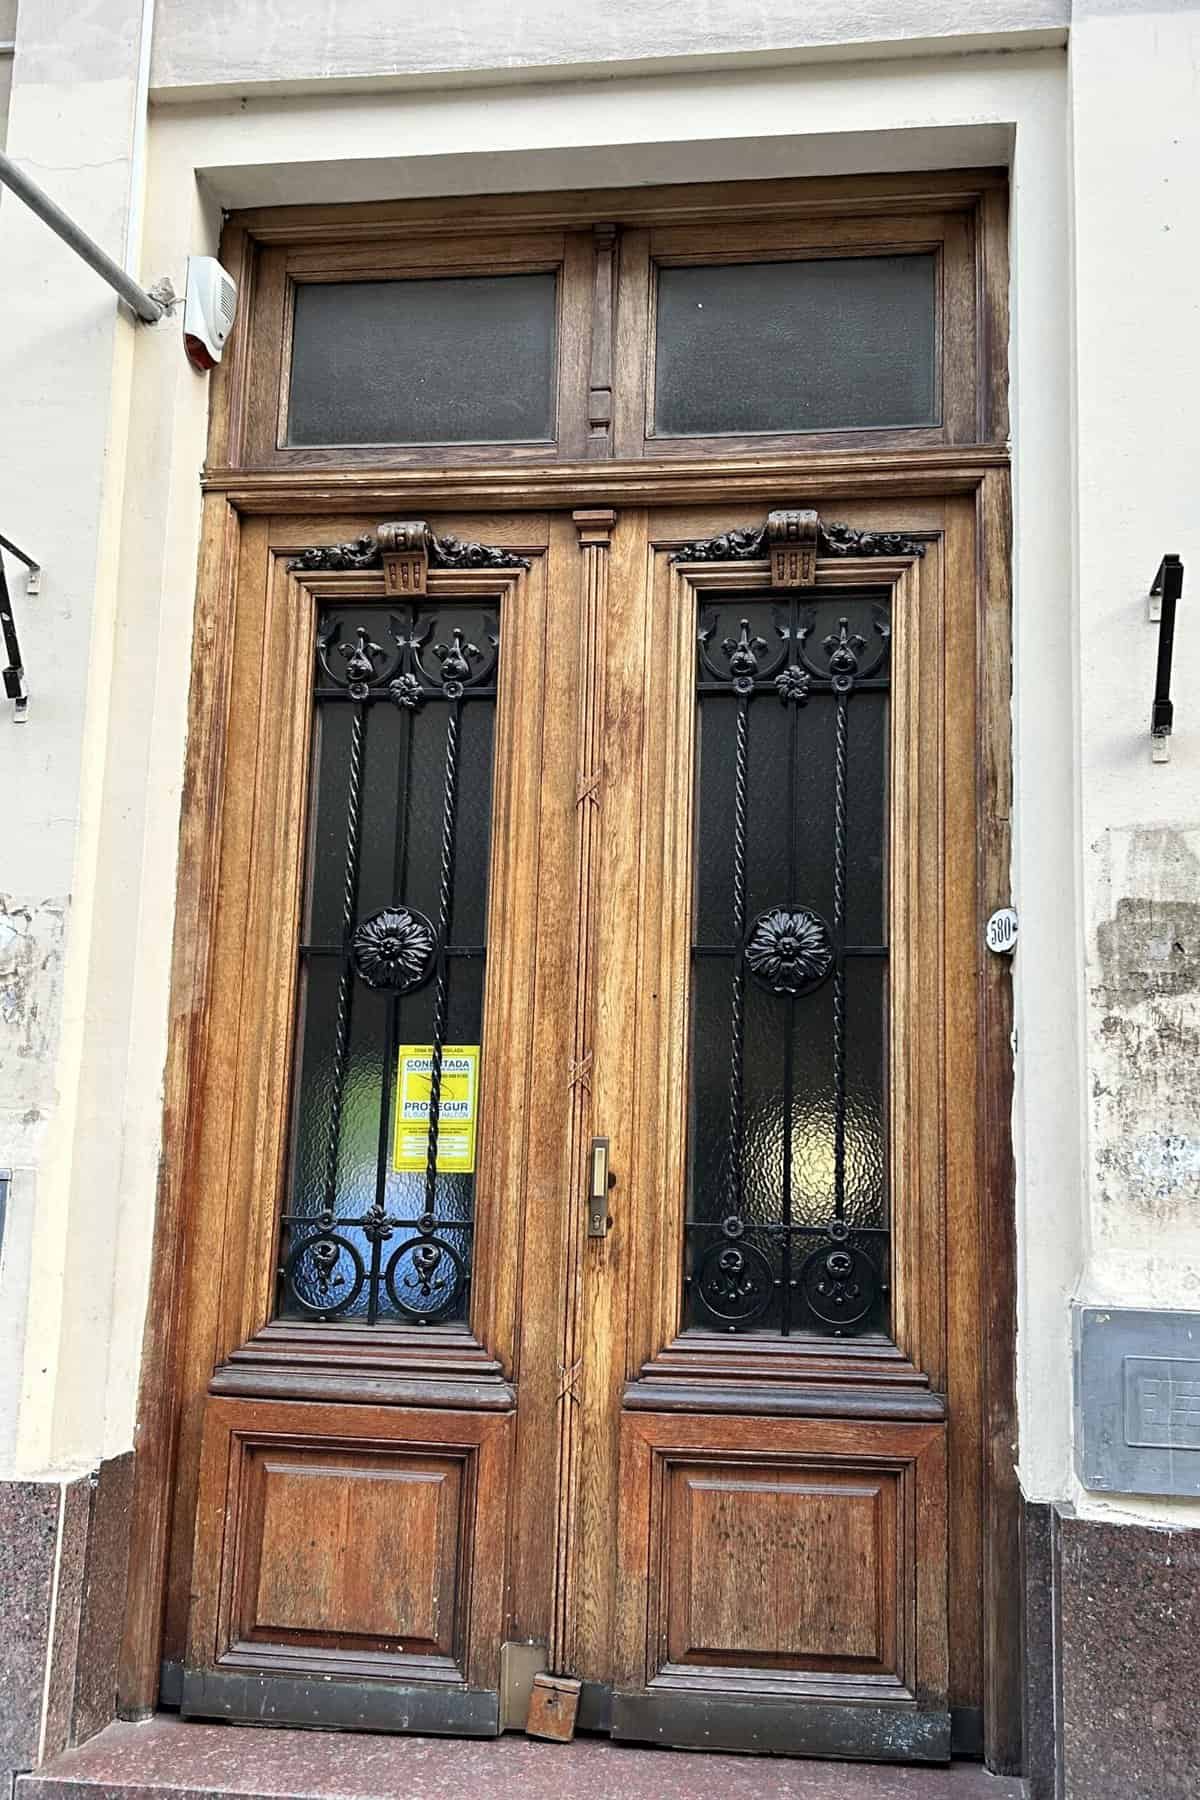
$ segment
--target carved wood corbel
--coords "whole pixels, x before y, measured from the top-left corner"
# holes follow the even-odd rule
[[[427,593],[430,530],[424,520],[380,523],[376,531],[385,580],[385,589],[390,596],[407,597]]]
[[[789,588],[812,586],[815,582],[819,532],[819,521],[817,511],[798,509],[773,511],[767,517],[767,532],[770,554],[772,586]]]

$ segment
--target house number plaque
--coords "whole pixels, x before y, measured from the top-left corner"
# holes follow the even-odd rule
[[[1012,954],[1015,950],[1018,933],[1018,915],[1013,907],[1003,907],[994,911],[988,920],[985,931],[985,940],[988,948],[996,954]]]

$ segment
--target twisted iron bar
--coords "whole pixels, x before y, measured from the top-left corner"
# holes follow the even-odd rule
[[[729,1158],[727,1198],[730,1217],[741,1213],[742,1172],[744,996],[745,976],[744,946],[745,926],[748,741],[748,695],[739,700],[737,720],[735,766],[733,855],[733,938],[735,949],[731,986],[731,1050],[729,1092]]]
[[[845,963],[843,949],[845,929],[846,865],[847,741],[848,687],[836,692],[835,731],[835,768],[833,922],[835,953],[832,996],[835,1098],[834,1191],[835,1218],[842,1221],[845,1205],[845,1103],[846,1071],[845,1022]]]
[[[445,777],[440,858],[438,933],[439,954],[431,1054],[429,1118],[425,1190],[425,1217],[432,1222],[435,1208],[442,1062],[448,1007],[448,965],[445,948],[448,934],[453,881],[453,858],[457,797],[457,754],[461,698],[452,702],[447,722]]]
[[[333,1084],[327,1135],[322,1223],[331,1223],[335,1209],[338,1156],[343,1105],[352,987],[350,940],[355,917],[360,856],[362,771],[366,715],[366,706],[361,703],[356,707],[352,727],[349,760],[346,849],[343,882],[343,947],[338,984],[334,1038]]]

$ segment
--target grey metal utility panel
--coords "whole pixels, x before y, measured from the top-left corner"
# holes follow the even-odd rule
[[[1200,1497],[1200,1313],[1074,1306],[1076,1458],[1080,1481],[1089,1489],[1118,1493]]]

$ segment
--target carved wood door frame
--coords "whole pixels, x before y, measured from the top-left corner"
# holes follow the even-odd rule
[[[909,1754],[945,1754],[956,1686],[963,1714],[982,1712],[987,1629],[973,1600],[996,1545],[988,1516],[953,1504],[946,1547],[945,1395],[954,1421],[950,1496],[986,1479],[986,1384],[973,1350],[985,1325],[976,1302],[990,1250],[979,1115],[988,995],[1002,998],[972,927],[996,864],[977,858],[976,728],[996,677],[976,623],[978,533],[1002,495],[990,474],[969,495],[836,504],[862,528],[902,527],[926,554],[818,559],[816,593],[865,582],[889,587],[897,619],[892,837],[925,846],[893,890],[894,986],[893,1157],[897,1183],[895,1344],[811,1345],[679,1331],[691,812],[691,633],[698,593],[733,595],[768,579],[766,559],[675,561],[688,539],[755,519],[723,502],[452,516],[458,533],[486,531],[529,569],[429,571],[430,589],[491,595],[511,619],[500,708],[491,907],[500,927],[488,1030],[508,1051],[489,1067],[475,1303],[469,1331],[375,1333],[272,1322],[273,1209],[282,1178],[283,1112],[290,1057],[296,907],[315,600],[385,592],[383,572],[302,566],[300,527],[286,519],[245,518],[229,570],[238,604],[211,707],[222,711],[221,863],[205,1036],[240,1045],[235,1063],[205,1064],[189,1184],[190,1240],[221,1246],[218,1268],[202,1257],[184,1262],[187,1382],[168,1631],[180,1646],[192,1591],[187,1710],[244,1713],[270,1665],[274,1705],[289,1716],[387,1728],[399,1690],[424,1729],[496,1729],[502,1641],[541,1641],[548,1666],[584,1677],[585,1716],[624,1735],[698,1742],[723,1707],[725,1742],[742,1742],[746,1705],[778,1748],[896,1754],[896,1711],[909,1721]],[[877,1571],[879,1652],[861,1680],[750,1659],[741,1693],[717,1665],[656,1651],[687,1636],[678,1506],[730,1476],[756,1493],[843,1482],[853,1468],[889,1573]],[[383,1478],[418,1475],[444,1497],[428,1579],[458,1623],[394,1656],[395,1645],[278,1629],[289,1603],[267,1565],[285,1556],[269,1479],[297,1481],[356,1454]],[[588,1144],[601,1129],[612,1137],[616,1231],[596,1241],[585,1232]],[[528,1105],[532,1061],[564,1071],[559,1108]],[[353,1665],[355,1682],[332,1702],[328,1651]],[[198,1499],[198,1568],[189,1575],[189,1465]],[[364,521],[324,521],[322,541]]]
[[[121,1673],[121,1707],[134,1715],[179,1692],[186,1663],[192,1712],[252,1712],[267,1669],[280,1717],[387,1729],[401,1697],[416,1728],[487,1732],[501,1724],[502,1645],[542,1643],[547,1667],[584,1678],[581,1720],[633,1739],[700,1742],[705,1718],[732,1745],[882,1755],[901,1715],[904,1755],[941,1757],[953,1741],[1007,1771],[1020,1761],[1008,969],[982,951],[982,919],[1008,896],[1010,631],[1007,450],[1003,441],[1003,182],[973,176],[893,180],[883,202],[860,182],[461,203],[445,221],[410,208],[427,237],[386,253],[393,263],[484,268],[499,218],[517,227],[506,266],[533,266],[557,232],[572,304],[592,295],[591,324],[566,328],[559,442],[553,456],[346,456],[288,451],[278,439],[280,344],[264,362],[290,267],[370,272],[404,208],[236,220],[228,240],[256,320],[218,383],[206,487],[181,848],[163,1170],[139,1429],[134,1526],[144,1552],[131,1580]],[[761,530],[777,507],[920,540],[925,555],[817,555],[817,587],[885,583],[897,615],[892,838],[916,847],[893,886],[893,1186],[897,1192],[893,1340],[815,1348],[680,1330],[692,746],[688,632],[698,598],[763,587],[766,556],[675,560],[690,540]],[[474,1291],[469,1327],[322,1329],[272,1316],[293,1018],[311,665],[317,605],[344,595],[383,605],[389,580],[380,522],[414,521],[509,553],[512,565],[426,566],[429,592],[494,603],[508,619],[498,710],[486,1034],[506,1052],[487,1061]],[[889,206],[910,241],[937,234],[958,334],[946,365],[954,394],[942,431],[782,445],[653,443],[643,430],[646,350],[614,322],[619,282],[640,295],[655,254],[684,258],[748,207],[746,245],[781,212],[775,245],[876,242]],[[873,1639],[834,1668],[808,1643],[746,1649],[723,1608],[692,1589],[685,1540],[719,1542],[725,1490],[752,1510],[845,1506],[877,1545]],[[324,1570],[330,1623],[314,1631],[283,1571],[298,1494],[335,1508],[386,1558],[386,1508],[404,1492],[424,1559],[407,1635]],[[594,1135],[611,1139],[614,1230],[586,1236],[588,1154]],[[533,1068],[559,1070],[552,1104],[531,1104]],[[303,552],[359,542],[349,566]],[[476,242],[462,253],[447,241],[464,220]],[[838,235],[836,209],[873,215]],[[602,201],[625,232],[588,222]]]

